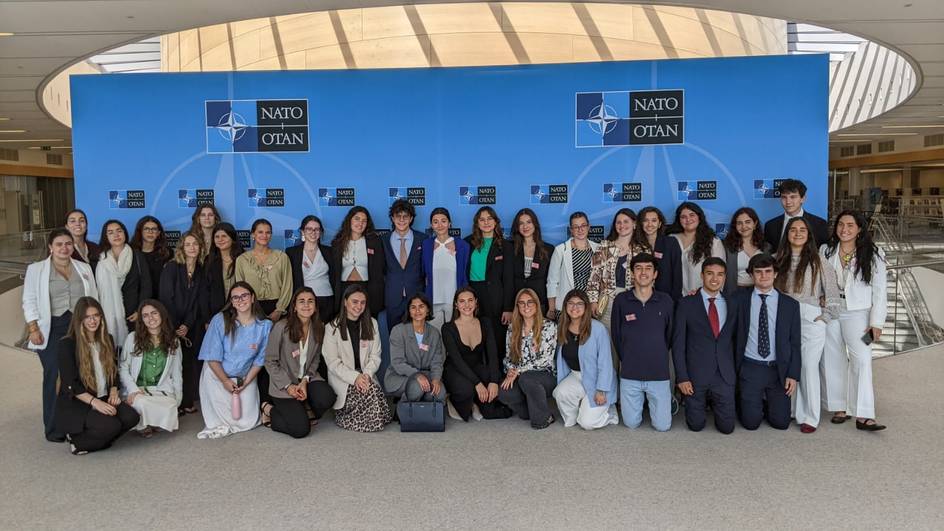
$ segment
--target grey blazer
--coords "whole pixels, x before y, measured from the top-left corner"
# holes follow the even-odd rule
[[[390,333],[390,364],[384,377],[384,382],[387,392],[396,395],[402,394],[410,377],[419,372],[428,373],[429,378],[433,380],[441,380],[445,353],[440,331],[434,326],[427,322],[422,340],[423,349],[418,345],[411,323],[402,323],[395,326]]]
[[[299,344],[290,340],[287,328],[287,320],[281,320],[272,327],[266,347],[265,356],[265,367],[270,377],[269,392],[272,397],[281,398],[291,398],[285,390],[291,384],[299,384],[300,355],[296,357],[293,353],[298,352]],[[323,346],[310,339],[307,346],[307,356],[304,373],[310,381],[323,380],[317,371]]]

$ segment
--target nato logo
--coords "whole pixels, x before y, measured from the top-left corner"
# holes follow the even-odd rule
[[[178,208],[193,208],[199,206],[214,205],[215,197],[215,192],[211,189],[178,189]]]
[[[455,238],[461,238],[461,228],[451,227],[448,230],[448,236]],[[429,227],[424,231],[427,237],[435,237],[435,231],[431,228],[433,227]]]
[[[319,206],[355,206],[356,202],[356,193],[355,188],[319,188],[318,194]]]
[[[181,230],[165,230],[164,233],[166,244],[171,248],[176,248],[180,239],[181,235]]]
[[[145,192],[142,190],[109,190],[108,195],[110,209],[132,209],[145,208]]]
[[[683,124],[684,90],[645,90],[641,91],[587,92],[576,94],[575,147],[608,147],[638,145],[676,144],[684,143]]]
[[[237,238],[244,249],[250,249],[251,234],[250,230],[236,230]]]
[[[458,192],[460,205],[494,205],[497,201],[497,190],[496,186],[460,186]]]
[[[677,188],[677,199],[681,201],[702,200],[713,200],[717,199],[717,181],[679,181]]]
[[[611,183],[603,183],[603,203],[626,202],[638,202],[642,200],[642,183],[634,182],[615,182]]]
[[[588,232],[588,239],[597,243],[601,242],[605,236],[605,227],[602,225],[591,225]]]
[[[285,200],[284,189],[280,188],[251,188],[247,190],[248,198],[248,206],[253,208],[260,207],[285,207]]]
[[[754,179],[754,199],[763,199],[778,198],[780,197],[779,186],[786,179]]]
[[[728,223],[716,223],[714,227],[715,233],[718,238],[723,240],[726,236],[730,228]]]
[[[307,98],[294,100],[210,100],[205,102],[207,153],[305,152],[309,152],[309,119]]]
[[[301,237],[301,231],[296,229],[284,229],[284,247],[286,248],[294,246],[303,243]]]
[[[548,185],[532,184],[530,187],[530,204],[566,204],[568,201],[568,184],[552,184]]]
[[[389,204],[393,204],[396,200],[404,199],[414,206],[425,206],[426,202],[426,187],[389,187]]]

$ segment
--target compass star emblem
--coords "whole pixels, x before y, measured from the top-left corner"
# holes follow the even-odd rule
[[[603,135],[613,130],[616,126],[618,116],[614,108],[604,104],[600,104],[592,109],[587,120],[589,127],[597,134]]]
[[[248,126],[244,118],[236,112],[229,112],[221,117],[217,128],[223,138],[233,144],[244,135]]]

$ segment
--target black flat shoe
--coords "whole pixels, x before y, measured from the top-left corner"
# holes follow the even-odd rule
[[[887,429],[885,425],[881,425],[874,421],[874,419],[870,419],[864,422],[856,420],[856,427],[858,430],[869,431],[879,431]],[[871,424],[868,422],[871,421]]]
[[[66,437],[64,435],[50,434],[45,437],[47,441],[55,443],[62,443],[66,441]]]
[[[848,415],[843,415],[841,416],[837,414],[832,416],[831,423],[834,424],[842,424],[849,420],[850,416]]]
[[[532,428],[536,430],[540,430],[544,429],[548,427],[555,422],[553,415],[550,415],[545,422],[545,423],[538,425],[532,425]]]

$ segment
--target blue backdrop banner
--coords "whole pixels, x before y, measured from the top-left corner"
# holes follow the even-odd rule
[[[473,213],[480,205],[494,205],[507,231],[518,208],[531,207],[539,216],[547,242],[563,241],[570,212],[587,211],[598,235],[617,209],[658,205],[671,221],[676,205],[689,199],[702,205],[714,227],[724,233],[731,213],[742,205],[753,206],[764,221],[780,211],[775,186],[783,178],[798,178],[809,186],[806,209],[825,218],[827,195],[828,56],[805,55],[497,67],[72,76],[72,99],[76,205],[87,211],[93,239],[103,221],[113,217],[132,225],[145,213],[159,217],[168,231],[187,229],[195,206],[213,202],[238,229],[248,229],[254,219],[264,217],[273,222],[276,246],[296,242],[298,222],[306,213],[321,216],[330,239],[350,205],[365,205],[379,229],[391,226],[386,209],[395,198],[407,198],[417,207],[416,229],[426,230],[431,209],[440,205],[451,210],[454,226],[468,234]]]

